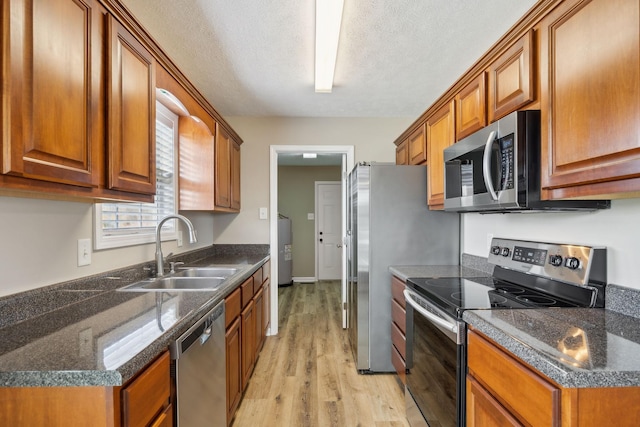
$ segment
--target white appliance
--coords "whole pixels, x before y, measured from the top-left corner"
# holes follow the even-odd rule
[[[292,285],[292,220],[280,214],[278,221],[278,286],[284,287]]]

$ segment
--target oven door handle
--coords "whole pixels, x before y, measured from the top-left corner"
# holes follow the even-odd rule
[[[414,293],[406,289],[403,292],[406,302],[414,309],[424,317],[433,323],[457,335],[458,331],[458,324],[450,322],[432,313],[425,309],[417,303],[415,301],[413,297]]]
[[[485,145],[483,156],[483,177],[485,185],[491,196],[492,200],[497,201],[498,197],[496,192],[493,186],[491,174],[491,147],[494,141],[496,135],[496,131],[491,131]]]

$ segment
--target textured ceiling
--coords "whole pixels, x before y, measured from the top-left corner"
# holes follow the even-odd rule
[[[345,0],[341,36],[337,60],[333,93],[317,95],[314,91],[314,0],[121,0],[222,116],[365,117],[417,117],[458,78],[534,4],[533,0]]]

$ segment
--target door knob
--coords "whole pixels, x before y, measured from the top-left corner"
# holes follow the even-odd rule
[[[323,242],[323,239],[321,238],[318,240],[321,242]]]
[[[344,245],[340,244],[335,245],[339,248],[343,248],[341,247]]]

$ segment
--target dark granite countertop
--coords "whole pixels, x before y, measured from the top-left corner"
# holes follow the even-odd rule
[[[549,308],[545,309],[479,310],[465,311],[463,317],[466,322],[495,341],[517,357],[563,387],[578,388],[640,386],[640,319],[605,309],[571,308]]]
[[[239,271],[228,279],[222,288],[214,292],[173,291],[153,292],[123,292],[116,289],[146,277],[142,265],[40,289],[0,299],[0,387],[36,386],[121,386],[156,357],[168,348],[171,343],[238,286],[268,259],[268,245],[224,245],[224,246],[174,257],[192,266],[220,265],[240,267]]]

